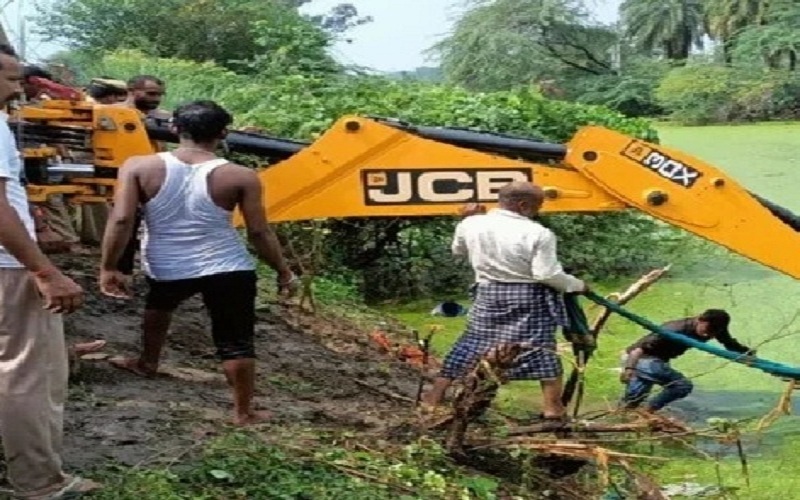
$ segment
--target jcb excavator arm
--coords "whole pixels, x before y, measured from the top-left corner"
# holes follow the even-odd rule
[[[800,278],[800,218],[748,191],[715,166],[680,151],[642,141],[595,125],[582,128],[566,146],[517,137],[455,129],[415,126],[386,120],[347,116],[340,119],[314,143],[261,172],[269,219],[275,222],[331,217],[366,217],[451,215],[465,202],[495,203],[497,188],[512,180],[530,180],[543,187],[547,196],[542,213],[618,211],[633,208],[688,231],[792,277]]]
[[[528,138],[453,128],[423,127],[388,119],[343,116],[315,141],[310,143],[233,131],[226,140],[228,150],[269,158],[270,166],[260,171],[269,219],[273,222],[352,217],[397,217],[451,215],[467,201],[494,205],[499,187],[512,180],[530,180],[546,189],[543,213],[619,211],[634,208],[721,245],[748,258],[796,278],[800,278],[800,219],[782,208],[752,194],[711,164],[674,149],[647,143],[601,127],[583,127],[566,146]],[[19,129],[34,133],[33,140],[21,133],[26,159],[40,165],[41,151],[36,148],[56,132],[51,142],[59,143],[63,134],[94,154],[94,170],[54,185],[29,184],[30,193],[65,193],[81,203],[111,198],[116,170],[128,156],[153,152],[149,140],[177,141],[163,122],[149,120],[143,124],[133,110],[51,100],[44,108],[24,108],[18,115]],[[54,166],[68,172],[68,166],[58,164]],[[235,223],[242,224],[241,215],[236,214]]]

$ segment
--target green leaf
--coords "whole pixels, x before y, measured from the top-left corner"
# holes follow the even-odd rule
[[[215,469],[209,471],[209,475],[218,480],[224,480],[229,481],[233,479],[233,475],[228,472],[224,470]]]

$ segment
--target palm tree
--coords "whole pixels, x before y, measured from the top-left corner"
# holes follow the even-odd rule
[[[693,47],[702,48],[705,31],[705,11],[702,0],[625,0],[620,7],[621,18],[627,33],[640,48],[650,53],[660,52],[668,59],[678,61],[686,61]]]
[[[724,59],[727,64],[732,62],[732,51],[734,38],[741,30],[749,26],[761,26],[765,24],[769,0],[707,0],[706,7],[706,24],[709,35],[722,44]]]

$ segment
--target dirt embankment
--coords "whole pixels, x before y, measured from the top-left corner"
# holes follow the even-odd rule
[[[112,367],[104,360],[82,360],[72,380],[70,402],[65,413],[66,461],[69,469],[83,469],[98,466],[110,460],[132,466],[162,453],[166,456],[179,452],[206,435],[220,430],[227,422],[230,412],[230,393],[214,355],[207,319],[199,299],[195,298],[182,306],[176,313],[163,359],[162,371],[166,373],[154,379],[144,379]],[[379,353],[369,341],[367,332],[345,322],[298,313],[297,309],[268,304],[259,314],[257,337],[258,366],[257,401],[260,408],[271,410],[275,416],[272,425],[305,422],[317,427],[374,428],[411,415],[411,404],[363,385],[414,398],[419,374],[413,368]],[[98,292],[95,275],[98,258],[69,256],[59,259],[60,263],[87,291],[86,307],[66,319],[68,343],[104,338],[109,343],[103,353],[110,355],[132,355],[138,352],[144,284],[137,281],[137,298],[131,301],[119,301],[101,296]]]

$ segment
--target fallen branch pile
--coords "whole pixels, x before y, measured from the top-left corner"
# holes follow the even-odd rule
[[[466,377],[464,381],[462,390],[458,392],[453,403],[453,414],[447,444],[449,451],[459,453],[463,452],[463,444],[469,422],[473,421],[481,416],[488,410],[497,394],[500,386],[506,382],[505,372],[514,366],[516,359],[523,351],[523,346],[519,344],[502,344],[493,348],[482,357]]]
[[[577,389],[577,396],[573,408],[573,417],[578,415],[584,392],[585,383],[584,381],[586,365],[597,346],[597,340],[601,331],[607,322],[611,314],[610,309],[604,307],[596,317],[589,329],[589,335],[575,335],[569,339],[572,343],[576,360],[572,371],[565,385],[562,397],[562,403],[565,407],[570,404]],[[648,289],[669,271],[671,264],[662,268],[654,270],[644,275],[622,292],[609,294],[607,298],[616,302],[620,305],[625,305]]]
[[[687,434],[693,432],[690,428],[676,421],[662,417],[658,418],[654,415],[649,418],[639,418],[632,422],[610,423],[581,420],[566,424],[559,429],[572,433],[648,433],[681,434]],[[553,432],[552,426],[545,424],[516,427],[508,431],[506,435],[515,436]]]
[[[614,464],[625,471],[636,489],[639,498],[665,499],[654,481],[633,469],[629,462],[633,460],[664,460],[659,458],[613,450],[601,445],[598,435],[629,433],[640,435],[686,436],[692,433],[691,429],[673,420],[657,416],[632,413],[634,420],[618,422],[578,421],[554,428],[553,422],[514,427],[506,430],[506,439],[483,439],[474,435],[468,444],[466,437],[469,425],[485,414],[492,404],[501,386],[507,382],[506,372],[514,366],[518,356],[531,347],[523,344],[504,344],[495,347],[485,354],[462,379],[452,404],[451,413],[427,424],[427,430],[447,429],[446,446],[449,452],[456,456],[465,456],[467,450],[472,453],[488,449],[523,449],[536,452],[540,456],[564,457],[595,463],[599,471],[600,487],[606,489],[609,484],[609,467]],[[607,321],[610,311],[603,309],[593,322],[588,338],[570,339],[573,343],[578,342],[587,344],[575,349],[576,365],[564,394],[567,404],[577,388],[578,398],[575,405],[576,413],[581,399],[585,364],[595,347],[598,334]],[[639,279],[626,290],[611,296],[619,303],[627,303],[648,288],[668,271],[668,267],[652,271]],[[544,435],[554,433],[558,439],[549,438]],[[564,439],[567,435],[573,439]]]

